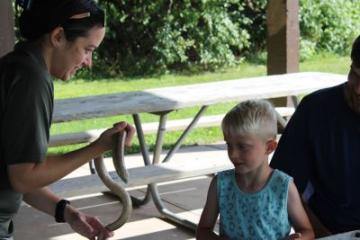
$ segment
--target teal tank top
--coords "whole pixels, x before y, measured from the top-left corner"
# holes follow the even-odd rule
[[[218,173],[217,180],[217,192],[220,216],[220,236],[226,236],[231,240],[238,240],[242,239],[251,240],[278,240],[283,239],[288,236],[291,228],[288,216],[287,206],[288,198],[288,189],[291,177],[284,173],[278,170],[274,170],[269,180],[262,190],[255,193],[246,193],[241,191],[236,182],[234,169]]]

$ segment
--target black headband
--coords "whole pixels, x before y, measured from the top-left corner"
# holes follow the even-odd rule
[[[16,4],[23,9],[19,21],[21,35],[28,39],[35,39],[57,27],[68,25],[69,22],[75,23],[76,22],[92,23],[95,21],[104,26],[105,22],[103,10],[100,9],[93,0],[16,0]],[[82,18],[70,18],[73,16],[79,14],[84,14],[87,13],[89,14]]]
[[[96,7],[95,3],[91,0],[82,0],[78,1],[70,0],[63,0],[63,1],[53,4],[54,3],[50,4],[56,9],[56,12],[59,12],[67,16],[66,17],[66,18],[70,17],[73,15],[81,13],[95,11]],[[20,6],[23,10],[28,11],[30,11],[32,7],[34,0],[16,0],[15,2],[17,6]]]

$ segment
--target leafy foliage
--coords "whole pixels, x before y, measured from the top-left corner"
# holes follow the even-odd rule
[[[317,51],[323,51],[341,54],[348,54],[351,44],[359,33],[360,21],[359,8],[360,10],[360,1],[356,0],[329,0],[325,1],[321,0],[301,0],[300,5],[301,9],[300,14],[300,27],[302,42],[302,51],[308,53],[310,56]]]
[[[221,67],[235,65],[245,58],[252,59],[256,56],[262,56],[266,46],[266,8],[267,0],[161,0],[154,1],[142,0],[129,1],[122,0],[98,0],[99,4],[107,10],[107,34],[103,44],[96,56],[93,72],[101,71],[103,75],[116,76],[147,75],[187,69],[196,66],[200,69],[211,70]],[[319,51],[328,51],[343,54],[347,54],[352,41],[358,33],[360,16],[357,12],[360,6],[360,0],[300,0],[300,5],[301,59],[306,59]]]
[[[119,72],[126,75],[156,73],[186,68],[191,64],[196,64],[205,69],[212,69],[226,65],[233,65],[241,61],[241,53],[250,48],[250,35],[248,30],[254,22],[244,14],[251,11],[244,1],[230,0],[189,0],[177,1],[165,0],[153,1],[139,0],[135,1],[103,0],[99,2],[107,9],[109,32],[104,42],[104,46],[99,54],[108,68],[110,73],[118,74]]]

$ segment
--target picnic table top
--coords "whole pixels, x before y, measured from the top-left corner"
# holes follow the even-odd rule
[[[167,111],[196,106],[209,105],[233,101],[242,101],[250,99],[263,98],[269,98],[289,96],[293,96],[308,93],[319,89],[337,85],[346,81],[346,76],[337,74],[314,72],[303,72],[299,73],[295,73],[228,80],[203,83],[151,89],[141,91],[125,92],[57,100],[55,101],[53,122],[61,122],[124,114],[146,113]]]

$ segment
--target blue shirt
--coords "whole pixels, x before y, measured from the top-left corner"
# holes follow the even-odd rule
[[[220,218],[220,235],[228,237],[231,240],[245,239],[250,240],[274,240],[285,239],[289,234],[290,230],[290,226],[287,209],[288,195],[288,189],[291,178],[286,174],[278,170],[274,170],[270,178],[263,189],[255,193],[244,193],[237,185],[234,169],[218,173],[217,180],[217,190]]]
[[[357,186],[360,182],[360,115],[351,110],[345,100],[344,91],[345,83],[338,86],[317,91],[307,96],[303,99],[286,127],[270,165],[287,173],[294,178],[295,183],[302,194],[310,182],[314,191],[309,200],[309,206],[325,226],[333,233],[360,229],[360,192]]]

